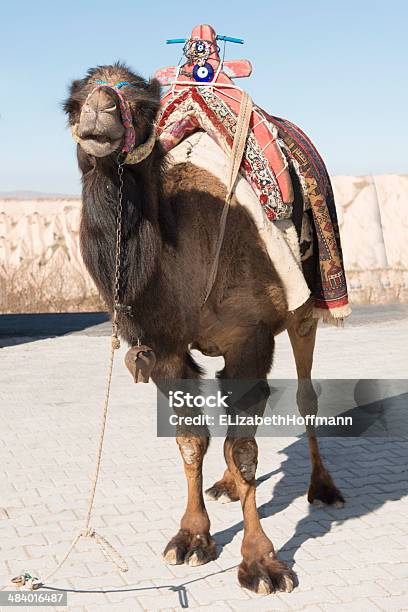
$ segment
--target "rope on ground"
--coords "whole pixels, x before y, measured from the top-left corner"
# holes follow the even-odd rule
[[[12,579],[12,583],[19,587],[26,586],[29,590],[34,590],[44,585],[65,563],[81,538],[91,538],[95,540],[104,556],[121,572],[128,571],[127,563],[115,547],[103,536],[97,533],[90,525],[96,490],[100,472],[103,447],[109,403],[110,392],[115,351],[120,345],[117,335],[116,326],[116,317],[114,317],[112,333],[112,340],[109,363],[101,426],[95,471],[89,495],[88,508],[84,528],[77,534],[61,560],[53,570],[41,580],[37,577],[33,576],[28,572],[24,572]]]
[[[12,579],[12,583],[20,587],[26,586],[29,590],[35,590],[44,585],[65,563],[81,538],[90,538],[94,539],[104,556],[121,572],[128,571],[127,563],[115,547],[93,529],[90,524],[100,470],[109,403],[115,351],[120,348],[120,341],[118,337],[118,314],[121,305],[119,301],[120,295],[122,231],[123,176],[123,161],[118,160],[118,168],[119,186],[116,216],[116,238],[115,261],[115,273],[113,289],[113,301],[114,307],[113,311],[110,354],[99,441],[97,452],[95,472],[89,495],[88,508],[84,527],[75,537],[64,556],[54,569],[42,580],[32,575],[28,572],[24,572]]]

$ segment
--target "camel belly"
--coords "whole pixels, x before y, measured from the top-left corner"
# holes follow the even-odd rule
[[[255,193],[250,185],[240,173],[235,184],[235,195],[240,205],[246,208],[253,218],[271,260],[284,285],[289,311],[294,311],[305,303],[310,298],[310,291],[303,274],[299,245],[295,228],[291,220],[287,219],[277,222],[273,222],[268,219]],[[184,140],[168,153],[167,158],[170,164],[189,162],[198,167],[205,170],[220,180],[225,186],[228,174],[229,160],[223,151],[206,132],[196,132]]]

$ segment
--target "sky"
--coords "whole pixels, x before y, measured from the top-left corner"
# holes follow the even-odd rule
[[[324,159],[331,174],[407,173],[408,110],[408,44],[407,40],[408,4],[405,0],[324,0],[260,0],[174,1],[104,0],[16,0],[2,3],[0,17],[0,191],[29,190],[75,194],[81,191],[73,142],[61,108],[70,80],[83,76],[89,67],[121,60],[145,76],[151,76],[157,68],[178,63],[182,46],[165,44],[166,38],[187,37],[195,25],[208,22],[221,34],[245,39],[245,45],[227,44],[226,59],[245,57],[253,63],[253,75],[248,79],[238,80],[238,84],[249,92],[255,102],[271,114],[287,118],[296,123],[311,137]]]

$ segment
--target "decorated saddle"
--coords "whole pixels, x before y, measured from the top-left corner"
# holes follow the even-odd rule
[[[327,170],[319,154],[307,136],[295,125],[287,120],[271,116],[254,103],[240,171],[254,191],[267,218],[273,223],[292,218],[294,195],[290,169],[297,174],[303,192],[304,210],[310,217],[314,231],[314,248],[318,250],[319,264],[314,285],[315,314],[328,320],[345,318],[349,313],[347,290],[334,198]],[[163,96],[157,131],[164,150],[168,152],[196,131],[205,131],[227,155],[231,154],[243,92],[231,79],[250,76],[253,68],[247,60],[224,61],[225,45],[227,41],[241,43],[241,40],[217,35],[210,25],[201,25],[194,28],[189,39],[170,39],[167,43],[184,43],[183,53],[185,61],[176,67],[169,67],[158,70],[155,75],[163,85],[168,87]],[[221,58],[218,44],[224,41],[224,51]]]

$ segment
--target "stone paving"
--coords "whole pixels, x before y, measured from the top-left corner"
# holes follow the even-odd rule
[[[155,392],[153,385],[134,386],[122,363],[123,348],[116,361],[101,478],[96,497],[92,525],[124,555],[130,571],[120,575],[102,555],[94,541],[82,539],[68,561],[48,584],[68,589],[68,610],[179,610],[182,606],[199,610],[302,610],[333,611],[408,610],[408,442],[397,439],[322,439],[321,448],[333,476],[348,501],[343,509],[310,508],[305,497],[310,473],[306,442],[296,438],[259,438],[258,499],[264,530],[270,535],[281,558],[292,564],[300,584],[292,593],[260,597],[239,588],[236,576],[242,533],[242,516],[239,504],[207,503],[219,552],[218,560],[201,567],[165,566],[160,553],[177,528],[185,503],[185,484],[181,461],[174,440],[156,437]],[[13,338],[2,342],[0,379],[1,417],[0,446],[0,586],[24,569],[44,576],[53,568],[84,523],[90,479],[92,475],[99,432],[109,340],[108,336],[77,333],[68,336],[36,340]],[[384,320],[370,325],[360,321],[341,330],[324,327],[320,329],[314,373],[316,377],[406,378],[408,323],[406,319]],[[213,439],[204,466],[205,487],[210,485],[223,471],[222,439]],[[274,377],[293,377],[295,369],[285,333],[278,337]],[[220,360],[201,360],[214,371]]]

